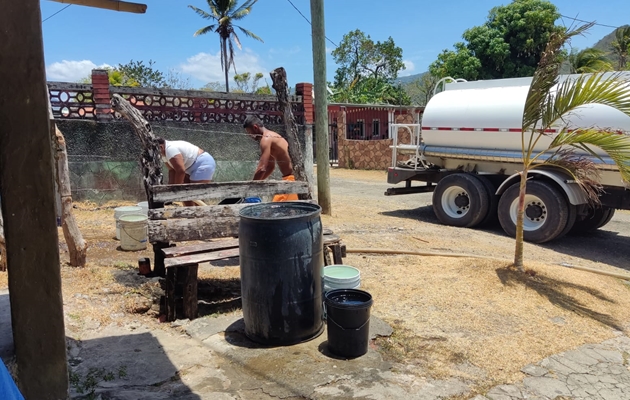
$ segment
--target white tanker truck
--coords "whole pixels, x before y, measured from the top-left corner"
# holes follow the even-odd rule
[[[521,126],[525,101],[532,78],[517,78],[472,82],[458,81],[445,84],[444,90],[431,98],[424,111],[421,124],[397,124],[391,126],[392,144],[392,165],[388,170],[388,184],[406,183],[404,187],[389,187],[384,195],[433,192],[432,204],[435,214],[442,224],[460,227],[476,227],[497,219],[508,236],[515,236],[515,228],[520,177],[518,173],[522,168]],[[570,231],[588,232],[600,228],[610,221],[616,209],[630,209],[630,193],[614,162],[598,149],[594,149],[602,158],[591,157],[599,172],[599,181],[605,191],[600,195],[601,206],[590,207],[583,191],[567,172],[551,166],[541,166],[530,172],[527,187],[524,224],[524,239],[529,242],[542,243],[561,237]],[[564,118],[570,127],[598,127],[615,130],[630,134],[630,117],[608,106],[589,105]],[[411,144],[399,144],[397,134],[400,128],[406,128],[412,136]],[[551,129],[535,149],[539,152],[547,148],[556,129]],[[398,162],[400,153],[412,156],[408,162]],[[413,181],[425,182],[420,185],[412,185]],[[561,81],[573,76],[561,76]],[[624,78],[630,78],[630,72]]]

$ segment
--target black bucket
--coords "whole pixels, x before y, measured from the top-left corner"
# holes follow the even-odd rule
[[[356,289],[338,289],[327,292],[325,296],[326,313],[328,340],[328,348],[330,352],[336,355],[347,358],[354,358],[364,355],[368,351],[370,311],[373,301],[372,297],[368,292]]]
[[[290,345],[317,337],[323,330],[322,278],[323,252],[322,226],[320,218],[321,208],[315,204],[295,202],[284,202],[280,203],[263,203],[249,206],[241,210],[239,228],[239,245],[243,316],[246,336],[253,341],[267,345]]]

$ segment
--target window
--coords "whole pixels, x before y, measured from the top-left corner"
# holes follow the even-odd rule
[[[380,138],[380,120],[378,119],[373,119],[372,124],[372,134],[373,138]]]

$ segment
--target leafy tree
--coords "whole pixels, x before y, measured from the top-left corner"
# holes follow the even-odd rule
[[[405,69],[402,57],[402,49],[396,46],[391,36],[384,42],[374,42],[368,35],[357,29],[346,34],[337,48],[331,53],[338,66],[335,77],[335,86],[344,87],[359,79],[369,77],[389,81],[397,78],[398,72]]]
[[[214,92],[223,92],[225,91],[225,87],[219,82],[209,82],[200,88],[200,90]]]
[[[571,37],[582,33],[593,24],[587,24],[574,30],[552,33],[548,44],[533,77],[526,99],[522,123],[523,167],[521,174],[516,221],[516,243],[514,265],[523,272],[524,213],[529,171],[544,165],[551,165],[566,171],[582,188],[592,203],[598,203],[598,183],[591,178],[596,172],[594,163],[574,153],[575,148],[585,151],[591,156],[600,158],[591,148],[597,147],[604,151],[616,164],[624,181],[630,182],[630,137],[602,128],[592,127],[572,130],[564,123],[547,148],[539,153],[533,150],[547,130],[563,122],[563,118],[578,108],[590,104],[600,104],[612,107],[630,116],[630,80],[619,74],[608,76],[599,73],[588,75],[582,75],[576,79],[569,79],[559,83],[559,70],[562,62],[561,49]],[[551,155],[546,161],[541,159],[545,154]],[[552,90],[556,84],[558,89]]]
[[[146,87],[156,87],[154,88],[164,87],[166,83],[163,72],[153,68],[155,61],[149,60],[148,65],[144,65],[144,61],[135,61],[131,60],[128,64],[119,64],[116,70],[122,75],[120,78],[123,86],[134,86],[137,82],[137,86]]]
[[[618,70],[625,70],[627,66],[628,58],[628,54],[630,51],[630,26],[620,27],[621,28],[616,29],[615,34],[615,40],[611,43],[611,47],[613,52],[618,58]]]
[[[547,0],[514,0],[509,5],[492,8],[485,24],[466,30],[463,35],[464,42],[455,43],[455,50],[444,50],[430,67],[430,72],[438,77],[450,76],[470,80],[532,76],[540,59],[540,55],[551,35],[556,32],[560,32],[563,28],[553,24],[559,16],[557,8]]]
[[[213,21],[212,24],[198,30],[194,34],[194,36],[204,35],[209,32],[215,32],[219,35],[220,41],[221,64],[225,74],[225,87],[227,92],[229,92],[229,82],[228,73],[230,66],[234,66],[234,43],[240,49],[242,48],[240,40],[235,30],[237,27],[245,36],[264,42],[261,38],[252,32],[232,23],[242,19],[250,13],[253,6],[258,0],[246,0],[242,5],[238,6],[238,0],[206,0],[211,13],[208,13],[191,5],[188,6],[203,18]]]
[[[606,71],[612,71],[613,67],[603,51],[593,48],[588,48],[580,51],[572,50],[567,59],[570,70],[569,72],[573,74],[580,73],[590,73]]]
[[[172,89],[190,90],[194,88],[193,87],[190,81],[190,78],[183,76],[181,72],[170,69],[167,73],[164,79],[164,87]]]
[[[433,91],[439,79],[432,74],[427,72],[420,77],[409,83],[404,86],[405,91],[409,96],[413,104],[421,106],[425,106],[433,95]]]
[[[334,93],[331,97],[332,101],[349,103],[396,104],[409,105],[411,100],[400,84],[394,83],[399,71],[405,69],[402,57],[402,49],[396,46],[391,37],[383,42],[374,42],[369,36],[359,30],[349,32],[344,36],[339,46],[331,53],[338,67],[335,74]]]
[[[367,77],[362,79],[353,81],[348,87],[337,88],[331,99],[334,102],[360,104],[388,104],[411,105],[411,99],[402,86],[393,84],[387,80],[380,78]]]

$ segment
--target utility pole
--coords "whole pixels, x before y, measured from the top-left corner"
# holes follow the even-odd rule
[[[315,126],[317,174],[318,202],[322,209],[322,213],[332,215],[331,204],[330,189],[329,166],[329,153],[328,120],[327,114],[328,106],[326,84],[326,65],[324,0],[310,0],[311,10],[312,40],[314,79],[315,109]]]

